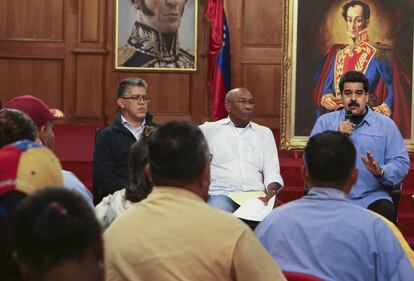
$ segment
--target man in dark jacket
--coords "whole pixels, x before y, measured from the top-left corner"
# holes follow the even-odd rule
[[[95,203],[99,202],[101,198],[118,190],[126,187],[128,180],[128,169],[127,164],[131,145],[138,140],[142,133],[145,126],[157,126],[152,121],[152,115],[147,112],[147,109],[150,98],[147,93],[148,85],[145,80],[138,78],[126,78],[119,83],[117,94],[117,103],[120,109],[120,113],[111,125],[99,131],[97,135],[94,154],[94,167],[93,182]]]

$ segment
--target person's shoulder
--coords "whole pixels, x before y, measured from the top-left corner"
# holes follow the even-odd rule
[[[251,126],[255,129],[259,130],[263,132],[270,133],[272,132],[271,129],[263,125],[261,125],[252,121],[251,122]]]
[[[219,231],[222,233],[233,233],[230,235],[236,236],[242,233],[247,230],[250,230],[248,226],[243,222],[239,219],[234,216],[233,214],[218,210],[206,204],[205,208],[204,213],[209,219],[210,225],[209,224],[210,229],[215,229],[215,231]]]
[[[200,129],[204,132],[206,132],[210,130],[215,130],[219,128],[220,126],[221,125],[225,123],[227,118],[216,121],[207,121],[200,125],[199,126]]]
[[[384,115],[384,114],[379,113],[374,111],[375,110],[371,110],[370,114],[375,120],[375,122],[379,122],[383,125],[394,126],[396,126],[395,122],[389,117]]]
[[[374,58],[378,61],[390,61],[391,59],[391,53],[392,49],[390,45],[384,43],[378,42],[370,42],[371,45],[375,50]]]
[[[318,122],[322,122],[329,121],[333,120],[337,118],[341,115],[341,111],[332,111],[334,112],[329,112],[322,115],[315,121]]]
[[[126,62],[133,57],[136,51],[136,49],[127,44],[124,45],[118,48],[117,52],[118,54],[118,65],[122,66]]]

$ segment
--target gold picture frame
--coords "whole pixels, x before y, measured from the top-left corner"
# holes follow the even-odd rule
[[[335,57],[328,57],[330,46],[346,46],[350,40],[346,31],[346,22],[342,15],[342,8],[344,4],[351,1],[311,0],[284,0],[283,29],[282,95],[281,100],[281,148],[288,150],[300,150],[304,148],[317,117],[324,113],[317,98],[321,88],[317,88],[317,83],[321,82],[330,58],[334,64]],[[378,46],[392,50],[392,69],[395,74],[397,69],[399,74],[393,76],[393,94],[389,99],[396,110],[391,116],[399,128],[404,138],[409,152],[414,152],[414,123],[413,74],[414,6],[411,0],[392,1],[382,0],[361,0],[369,5],[371,11],[369,24],[367,30],[369,37]],[[404,85],[400,86],[394,77],[404,77]],[[389,95],[387,91],[382,97],[384,103]],[[378,97],[377,103],[382,102]],[[399,105],[403,104],[404,108]]]
[[[155,5],[146,1],[141,2],[128,0],[115,0],[115,26],[114,69],[118,71],[156,71],[179,72],[193,72],[197,70],[197,24],[198,4],[198,0],[182,0],[183,11],[177,21],[179,30],[176,30],[177,26],[167,22],[173,22],[174,17],[178,17],[177,14],[179,9],[180,1],[178,1],[177,8],[172,7],[167,8],[167,4],[163,3]],[[138,22],[138,10],[146,21]],[[166,33],[165,29],[175,29],[177,32]],[[144,9],[139,6],[145,5]]]

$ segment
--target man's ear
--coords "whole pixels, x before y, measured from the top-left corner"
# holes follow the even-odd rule
[[[225,100],[224,105],[227,112],[230,113],[231,105],[231,103],[229,101]]]
[[[346,194],[348,194],[351,190],[353,186],[357,181],[358,177],[358,170],[357,168],[353,168],[351,172],[344,186],[344,188],[343,192]]]
[[[198,186],[200,187],[199,192],[198,194],[205,200],[207,200],[210,183],[210,164],[207,164],[203,169],[198,179]]]
[[[40,141],[43,145],[45,142],[45,136],[46,126],[44,125],[42,126],[38,129],[37,140],[41,140]]]
[[[152,172],[149,164],[148,163],[145,167],[145,174],[151,182],[153,182],[152,177]]]
[[[123,109],[124,107],[125,109],[125,106],[123,102],[124,102],[122,98],[118,97],[120,98],[117,98],[117,103],[119,107]]]
[[[302,166],[301,169],[301,174],[303,181],[306,184],[304,185],[309,185],[310,183],[310,181],[308,171],[306,167],[304,166]]]

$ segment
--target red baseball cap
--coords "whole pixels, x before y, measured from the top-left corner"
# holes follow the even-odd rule
[[[29,95],[23,95],[15,97],[9,101],[4,105],[4,108],[15,109],[22,111],[28,114],[34,122],[39,129],[48,121],[64,118],[63,112],[57,109],[50,109],[44,102],[37,98],[33,96]]]

